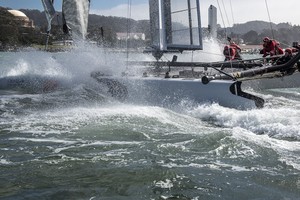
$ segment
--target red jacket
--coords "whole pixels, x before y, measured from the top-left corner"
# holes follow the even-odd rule
[[[240,46],[236,44],[233,42],[231,42],[230,45],[232,47],[239,51],[241,51],[241,50]]]
[[[227,46],[225,46],[223,52],[223,53],[225,57],[225,61],[232,60],[236,59],[237,54],[237,50],[234,48]]]
[[[272,56],[275,55],[279,55],[284,53],[282,48],[280,47],[278,42],[275,40],[272,40],[268,41],[269,42],[263,44],[263,57],[266,57],[268,55]]]

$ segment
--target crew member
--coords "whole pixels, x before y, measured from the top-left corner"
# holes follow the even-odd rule
[[[240,52],[241,54],[241,49],[239,45],[237,45],[234,41],[230,41],[230,47],[235,49],[236,52],[235,59],[241,59],[241,55]]]
[[[279,42],[278,42],[275,40],[273,40],[267,37],[266,36],[263,40],[263,50],[259,53],[263,54],[263,57],[266,57],[268,55],[272,56],[277,55],[283,54],[284,53],[281,47],[280,46]]]
[[[276,62],[277,65],[280,65],[288,62],[293,56],[292,52],[293,54],[293,52],[291,48],[287,48],[286,50],[285,48],[285,52],[283,56],[279,58]]]
[[[227,45],[224,47],[223,54],[225,57],[225,61],[228,61],[240,59],[240,56],[237,49],[236,48],[229,45]]]

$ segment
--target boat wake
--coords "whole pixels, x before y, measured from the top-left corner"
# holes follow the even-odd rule
[[[262,165],[262,148],[269,157],[275,152],[277,156],[270,159],[277,164],[283,162],[300,170],[300,164],[296,158],[300,149],[300,132],[299,122],[300,110],[296,110],[284,108],[277,109],[273,108],[267,108],[256,110],[240,111],[223,107],[216,104],[200,105],[196,108],[186,107],[185,112],[182,107],[172,110],[160,107],[132,105],[119,103],[100,103],[96,101],[90,105],[64,106],[56,107],[52,105],[50,109],[38,110],[36,106],[36,99],[27,97],[29,99],[18,100],[19,105],[25,104],[31,109],[20,108],[23,112],[2,113],[1,131],[5,131],[13,133],[23,133],[10,137],[12,141],[26,141],[32,143],[56,143],[53,154],[63,154],[74,148],[79,149],[99,146],[128,146],[141,146],[159,143],[160,148],[154,151],[169,151],[173,150],[193,153],[195,148],[207,149],[212,159],[220,158],[217,164],[218,168],[226,167],[226,159],[237,159],[235,164],[231,163],[232,169],[246,171],[250,169],[241,167],[237,168],[233,165],[240,166],[246,165],[240,163],[238,158],[249,159],[253,161],[251,166]],[[186,161],[186,165],[191,165],[195,162],[194,157]],[[45,99],[48,104],[52,98],[57,101],[57,95]],[[61,96],[58,102],[66,97]],[[82,94],[82,100],[87,97]],[[171,167],[170,163],[165,167]]]
[[[114,61],[112,60],[108,65],[107,62],[108,58],[105,53],[103,53],[101,49],[88,47],[78,47],[68,52],[54,53],[35,51],[16,52],[15,55],[9,54],[4,58],[5,62],[1,65],[0,80],[0,90],[17,90],[29,93],[39,93],[52,92],[61,89],[69,89],[81,84],[95,84],[90,75],[91,71],[100,70],[106,73],[118,72],[118,66],[125,66],[122,64],[118,63],[118,60]],[[111,70],[111,65],[115,65],[114,71]],[[115,56],[112,52],[109,57],[113,57]]]
[[[0,88],[1,94],[16,88],[21,90],[22,94],[31,90],[32,94],[41,92],[43,101],[49,103],[58,101],[57,104],[67,104],[74,105],[74,102],[78,102],[78,105],[84,103],[94,102],[100,99],[104,101],[116,102],[107,94],[107,88],[104,87],[91,77],[91,72],[100,70],[102,72],[116,75],[120,75],[125,67],[121,60],[125,60],[126,55],[122,53],[118,53],[119,59],[114,59],[117,53],[104,53],[101,49],[88,47],[85,49],[81,47],[68,52],[51,54],[48,52],[17,52],[16,55],[9,55],[18,59],[10,59],[6,58],[5,65],[1,70],[0,77]],[[172,110],[179,110],[179,112],[186,109],[191,110],[190,113],[195,113],[199,112],[198,116],[202,119],[216,118],[218,115],[213,113],[222,112],[225,118],[229,112],[234,116],[240,113],[247,115],[251,114],[269,113],[273,111],[282,116],[291,115],[299,109],[292,108],[299,108],[299,89],[284,89],[264,91],[251,91],[251,93],[262,96],[266,101],[266,108],[261,110],[246,111],[244,112],[233,109],[229,109],[213,104],[204,104],[196,107],[187,99],[183,101],[176,106],[172,105]],[[220,125],[228,125],[220,121]],[[111,66],[115,66],[112,71]],[[287,114],[282,114],[286,110]]]
[[[78,107],[95,108],[108,106],[110,108],[120,105],[126,105],[130,106],[135,105],[131,109],[135,110],[145,106],[151,111],[152,107],[146,103],[132,104],[129,102],[120,102],[108,94],[108,89],[91,77],[90,73],[97,69],[111,74],[120,75],[124,66],[120,60],[116,59],[109,59],[117,57],[115,53],[105,54],[99,49],[95,50],[89,46],[85,52],[82,47],[69,52],[51,54],[44,52],[17,52],[18,55],[9,55],[18,59],[9,59],[6,57],[5,65],[0,74],[0,83],[1,103],[0,114],[2,117],[7,116],[15,117],[16,113],[26,113],[35,110],[42,112],[51,109],[77,109]],[[226,108],[214,103],[195,104],[187,99],[181,101],[177,104],[166,106],[167,109],[159,112],[171,111],[193,117],[198,120],[206,122],[214,126],[228,128],[234,128],[238,127],[246,130],[258,135],[268,135],[269,137],[286,140],[300,140],[300,130],[299,126],[300,106],[299,89],[278,89],[255,91],[250,92],[256,95],[261,96],[266,100],[266,106],[262,109],[247,110],[243,111],[234,109]],[[119,57],[127,56],[120,52]],[[79,57],[77,50],[81,53]],[[87,66],[83,68],[77,66]],[[111,66],[115,67],[112,71]]]
[[[171,116],[178,115],[176,120],[170,118],[168,123],[174,120],[174,124],[178,124],[183,127],[188,127],[190,123],[203,125],[203,122],[212,127],[220,127],[231,129],[239,128],[257,135],[266,135],[272,138],[289,141],[300,141],[300,129],[299,125],[300,117],[300,106],[299,101],[281,96],[277,97],[269,94],[264,96],[267,101],[267,105],[264,109],[241,110],[233,109],[221,106],[216,103],[196,104],[188,100],[183,100],[178,104],[167,107],[150,106],[146,104],[132,104],[128,102],[121,102],[110,96],[100,87],[89,87],[90,85],[81,84],[71,89],[59,90],[50,93],[36,94],[28,94],[18,93],[8,90],[4,92],[0,91],[2,95],[1,100],[0,115],[8,121],[19,116],[28,118],[28,113],[33,113],[33,118],[39,117],[39,113],[58,112],[57,119],[64,117],[59,115],[63,109],[65,113],[79,111],[74,115],[85,114],[91,114],[89,110],[96,110],[92,113],[100,112],[100,116],[103,111],[107,112],[111,109],[111,113],[119,112],[120,115],[138,116],[143,119],[142,114],[147,120],[148,116],[155,118],[160,117],[164,112],[166,120],[172,112]],[[187,118],[192,120],[185,124],[182,124],[182,118]],[[72,114],[66,118],[72,118]],[[41,119],[32,119],[31,121],[39,120]],[[90,117],[98,116],[93,114]],[[45,122],[50,118],[46,117]],[[24,120],[24,126],[27,122]]]
[[[217,126],[229,128],[238,128],[243,129],[254,134],[261,135],[267,135],[270,137],[290,141],[300,141],[300,129],[299,125],[300,115],[300,109],[295,109],[295,105],[299,106],[299,102],[289,101],[289,103],[294,102],[290,105],[286,105],[285,99],[275,99],[277,105],[281,107],[271,106],[261,109],[256,109],[244,111],[222,107],[217,104],[208,105],[202,105],[192,110],[188,111],[188,114],[195,117],[208,122]]]

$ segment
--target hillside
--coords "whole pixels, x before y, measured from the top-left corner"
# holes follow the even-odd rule
[[[288,23],[282,23],[278,24],[261,21],[257,20],[239,24],[235,24],[231,27],[226,28],[231,32],[238,34],[244,34],[250,31],[254,31],[260,34],[265,30],[270,29],[271,25],[274,30],[278,30],[282,28],[290,29],[294,26]],[[127,19],[125,18],[109,16],[110,17],[91,14],[89,16],[89,27],[97,26],[104,27],[108,27],[115,32],[127,32]],[[30,19],[34,20],[35,24],[40,27],[44,27],[47,23],[44,12],[37,10],[31,10],[21,9],[21,11],[25,13]],[[149,33],[149,20],[142,20],[138,21],[134,20],[130,20],[131,32],[140,32]],[[58,16],[57,19],[53,20],[53,23],[57,25],[61,24],[61,13],[58,12]]]
[[[276,30],[276,31],[282,28],[290,29],[293,26],[288,23],[281,23],[279,24],[271,23],[263,21],[252,21],[241,24],[234,24],[234,26],[229,28],[228,29],[232,32],[236,33],[237,34],[244,34],[250,31],[254,31],[258,33],[262,33],[265,30],[271,29],[271,25],[272,27],[272,29]]]
[[[283,23],[277,24],[261,21],[252,21],[241,24],[236,24],[232,27],[229,27],[225,29],[219,28],[218,31],[218,38],[223,39],[229,36],[232,38],[242,39],[247,44],[260,44],[263,37],[274,37],[283,44],[289,45],[295,41],[300,41],[300,26],[293,26],[288,23]],[[121,32],[138,32],[145,33],[147,42],[150,38],[150,29],[149,20],[141,20],[139,21],[131,19],[129,20],[125,18],[109,16],[110,17],[91,14],[89,16],[88,32],[89,32],[88,38],[100,42],[104,39],[110,47],[117,44],[116,33]],[[24,12],[31,20],[33,20],[36,27],[36,31],[42,33],[46,32],[47,24],[45,13],[38,10],[33,10],[21,9],[20,11]],[[62,15],[58,11],[57,17],[52,22],[52,40],[60,40],[64,37],[61,30],[62,24]],[[16,41],[25,37],[23,35],[21,38],[15,30],[14,43],[25,43]],[[16,30],[12,25],[8,27],[4,24],[2,24],[1,29],[7,28],[5,29]],[[99,38],[100,32],[102,30],[104,34],[104,38]],[[4,34],[6,42],[11,37]],[[7,14],[3,11],[1,15],[2,19]],[[45,41],[36,37],[35,41]],[[207,32],[204,28],[204,35]],[[7,8],[2,8],[2,10],[7,10]],[[30,44],[30,40],[25,42]],[[0,42],[3,41],[0,37]],[[271,26],[273,30],[271,32]],[[145,44],[139,44],[144,46]]]
[[[113,32],[127,32],[128,28],[127,25],[127,21],[129,21],[125,18],[109,16],[109,17],[92,14],[89,15],[89,20],[88,29],[92,29],[95,27],[102,27],[105,29],[109,29]],[[35,25],[41,28],[43,28],[47,26],[47,21],[45,15],[45,13],[38,10],[32,10],[23,9],[19,10],[21,11],[27,15],[30,19],[34,21]],[[145,20],[135,21],[137,20],[130,20],[130,31],[133,32],[141,32],[145,33],[149,33],[149,21]],[[55,25],[62,25],[62,15],[59,11],[56,19],[54,19],[52,23]]]
[[[288,23],[282,23],[278,24],[261,21],[257,20],[239,24],[236,24],[232,27],[228,27],[229,32],[233,32],[237,34],[245,34],[250,31],[254,31],[259,34],[266,30],[270,29],[272,25],[272,28],[276,31],[283,28],[290,29],[294,26]],[[110,29],[114,32],[126,32],[128,28],[127,25],[127,19],[125,18],[109,16],[110,17],[91,14],[89,16],[89,28],[94,26],[101,27],[105,27]],[[33,10],[21,9],[21,11],[25,13],[28,17],[34,21],[36,26],[41,27],[45,27],[47,23],[44,12],[37,10]],[[149,37],[149,20],[142,20],[138,21],[134,20],[130,20],[130,26],[131,32],[145,32]],[[53,20],[53,24],[60,25],[61,23],[61,13],[58,12],[57,19]]]

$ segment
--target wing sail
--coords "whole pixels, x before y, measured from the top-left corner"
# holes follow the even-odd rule
[[[200,5],[199,0],[149,0],[150,16],[151,31],[152,41],[152,47],[156,50],[160,51],[177,50],[181,51],[186,50],[202,50],[202,33],[200,15]]]
[[[85,39],[87,33],[88,21],[89,12],[90,4],[90,0],[75,0],[77,1],[71,0],[63,0],[62,8],[63,18],[63,29],[65,33],[72,34],[73,39],[76,38],[81,39]]]
[[[48,24],[47,32],[50,32],[51,28],[51,24],[52,20],[55,16],[56,12],[53,5],[53,0],[41,0],[43,5],[47,20]]]

